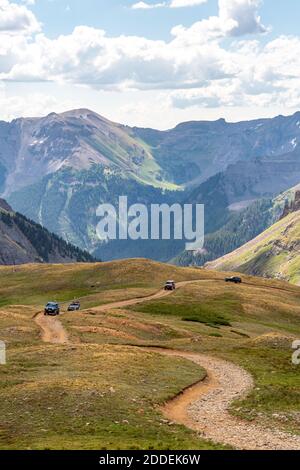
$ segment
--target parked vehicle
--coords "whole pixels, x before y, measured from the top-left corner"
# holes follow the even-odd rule
[[[225,279],[226,282],[232,282],[230,283],[240,284],[242,283],[242,279],[239,277],[233,276],[235,277],[230,277]]]
[[[45,307],[44,314],[47,315],[52,316],[56,316],[60,314],[60,308],[58,303],[54,302],[49,302]]]
[[[172,291],[176,289],[176,285],[174,281],[167,281],[165,285],[165,288],[163,288],[167,291]]]
[[[69,305],[68,310],[69,311],[79,311],[81,306],[80,303],[81,302],[76,301],[78,302],[73,302]]]

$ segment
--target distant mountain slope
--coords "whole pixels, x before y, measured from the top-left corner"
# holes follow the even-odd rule
[[[269,162],[278,161],[278,157],[287,155],[294,152],[300,144],[300,112],[288,117],[280,116],[270,119],[264,119],[234,123],[229,123],[222,119],[215,121],[197,121],[181,123],[173,129],[164,132],[151,129],[144,129],[134,128],[132,132],[134,136],[139,138],[148,145],[155,160],[165,173],[165,178],[179,184],[200,184],[212,176],[225,170],[229,165],[233,165],[237,162],[251,162],[266,157]],[[299,154],[296,159],[299,161]]]
[[[27,187],[12,195],[9,199],[10,203],[22,213],[26,213],[29,218],[37,221],[69,242],[93,253],[103,260],[110,260],[118,258],[145,257],[153,257],[153,259],[168,261],[175,254],[172,247],[172,243],[165,242],[160,249],[161,241],[156,241],[155,248],[146,241],[142,243],[126,240],[122,242],[117,240],[107,244],[100,241],[95,230],[100,219],[96,215],[96,208],[102,203],[111,203],[118,209],[119,196],[124,195],[128,196],[128,205],[137,203],[150,204],[176,201],[177,192],[163,191],[150,185],[140,183],[117,170],[109,170],[98,165],[94,165],[88,170],[77,171],[69,169],[63,169],[51,175],[45,177],[34,185]]]
[[[67,243],[55,235],[18,213],[13,212],[12,208],[2,199],[0,199],[0,265],[15,265],[35,262],[40,263],[70,263],[79,261],[84,262],[92,262],[93,258],[87,253]]]
[[[233,252],[215,261],[211,262],[206,265],[209,269],[214,269],[222,271],[235,271],[255,275],[286,280],[296,284],[300,284],[300,210],[289,214],[257,237]]]
[[[239,223],[240,211],[255,201],[264,204],[261,200],[270,199],[300,182],[300,112],[291,116],[229,124],[223,119],[213,122],[200,121],[183,123],[168,131],[134,128],[112,122],[89,110],[81,109],[59,114],[54,113],[42,118],[17,119],[10,123],[0,122],[0,193],[20,212],[70,242],[93,253],[103,253],[107,260],[117,257],[152,256],[157,260],[167,261],[182,251],[181,247],[157,243],[155,249],[151,243],[113,243],[103,246],[95,234],[97,222],[96,209],[103,201],[116,204],[119,196],[127,195],[130,203],[143,203],[148,206],[154,203],[172,202],[201,203],[206,206],[206,234],[212,234],[224,228],[226,232]],[[250,228],[244,231],[243,243],[257,234]],[[257,226],[259,231],[264,230],[272,221],[268,217]],[[223,249],[233,249],[239,241],[235,235],[232,243]],[[219,256],[225,252],[218,251],[215,255]]]
[[[194,253],[184,251],[178,255],[172,260],[175,264],[183,266],[195,265],[202,266],[207,262],[213,260],[233,251],[259,234],[271,225],[277,220],[273,212],[272,200],[268,199],[263,199],[252,204],[244,210],[228,212],[228,220],[222,227],[211,233],[206,234],[204,243],[204,247],[201,251]]]
[[[229,166],[226,170],[215,175],[189,192],[186,196],[186,203],[201,203],[205,205],[205,239],[204,250],[194,255],[188,252],[179,253],[173,260],[176,264],[183,265],[195,264],[200,265],[224,255],[236,249],[256,236],[273,224],[280,218],[284,210],[285,203],[294,197],[297,186],[293,186],[300,181],[300,147],[290,154],[274,158],[272,162],[267,158],[257,159],[247,162],[241,161]]]
[[[133,128],[112,122],[96,113],[86,109],[80,109],[59,114],[53,113],[41,118],[20,118],[9,123],[0,121],[0,191],[7,195],[19,189],[34,183],[45,176],[66,168],[77,170],[89,169],[94,164],[120,171],[137,180],[156,186],[174,188],[178,185],[199,184],[237,162],[249,162],[266,157],[270,163],[282,156],[292,154],[298,148],[300,141],[300,112],[288,117],[279,116],[273,119],[266,119],[236,123],[228,123],[224,120],[191,122],[183,123],[168,131],[159,131],[152,129]],[[299,154],[295,158],[299,162]]]
[[[241,161],[229,166],[225,171],[217,174],[210,178],[199,186],[192,190],[188,197],[189,202],[198,203],[204,203],[213,215],[213,220],[208,223],[208,230],[218,228],[218,223],[220,219],[224,218],[226,212],[235,211],[247,207],[255,201],[265,198],[272,198],[294,186],[300,181],[300,147],[288,154],[272,158],[266,157],[247,162]]]
[[[257,198],[257,200],[245,200],[245,204],[239,203],[229,205],[225,193],[218,194],[217,190],[218,186],[212,185],[212,193],[203,191],[203,201],[207,201],[206,208],[211,207],[207,212],[206,223],[206,234],[205,238],[204,249],[197,253],[183,252],[177,255],[172,261],[176,264],[185,266],[192,265],[196,265],[201,266],[208,262],[224,256],[240,247],[264,231],[293,210],[299,206],[295,202],[295,197],[297,200],[297,194],[300,190],[300,183],[273,198]],[[203,187],[208,186],[208,181],[201,186]]]
[[[66,168],[77,170],[86,170],[95,165],[121,170],[133,178],[155,185],[163,185],[159,167],[154,160],[147,146],[130,135],[130,129],[110,121],[88,110],[82,109],[58,114],[54,113],[42,118],[23,118],[14,120],[10,123],[0,122],[0,184],[5,195],[36,182],[45,176]]]

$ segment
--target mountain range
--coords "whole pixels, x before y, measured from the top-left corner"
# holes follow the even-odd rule
[[[180,264],[201,264],[232,251],[265,230],[280,217],[285,205],[285,195],[276,204],[274,200],[300,182],[300,111],[292,116],[235,123],[229,123],[222,119],[213,122],[201,121],[183,123],[167,131],[126,126],[112,122],[89,110],[81,109],[59,114],[52,113],[44,118],[20,118],[9,123],[0,121],[0,191],[13,208],[73,244],[106,260],[133,256],[148,257],[164,261],[174,260]],[[124,242],[116,241],[105,244],[98,239],[95,228],[97,224],[96,209],[100,203],[107,202],[116,204],[120,195],[127,195],[130,203],[142,203],[149,205],[153,203],[172,202],[204,203],[206,210],[206,243],[204,251],[194,256],[185,252],[183,243],[158,241],[148,242]]]

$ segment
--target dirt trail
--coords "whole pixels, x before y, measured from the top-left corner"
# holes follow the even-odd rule
[[[254,387],[253,379],[244,369],[232,363],[213,357],[201,354],[155,348],[144,348],[144,350],[175,357],[182,357],[199,365],[207,371],[207,379],[187,389],[181,394],[169,402],[162,408],[162,412],[169,420],[183,425],[200,433],[202,437],[219,443],[226,444],[238,449],[249,450],[300,450],[300,436],[296,436],[274,429],[268,429],[256,424],[246,422],[232,416],[229,412],[230,406],[234,400],[245,397]],[[69,342],[67,334],[58,318],[48,317],[40,313],[35,320],[42,330],[42,341],[58,344],[65,344]],[[162,298],[173,293],[161,291],[151,296],[112,303],[101,306],[92,310],[101,311],[106,311],[140,303],[153,299]],[[188,281],[177,284],[180,287],[199,281]]]
[[[161,290],[156,293],[152,295],[145,297],[131,299],[102,305],[98,307],[93,307],[93,311],[97,312],[106,311],[114,309],[118,309],[152,300],[156,300],[170,295],[174,293],[173,291],[167,291]],[[202,282],[209,282],[210,280],[202,279],[204,280],[197,280],[185,281],[177,283],[177,289],[185,286],[190,284]]]
[[[41,328],[42,334],[42,339],[44,342],[58,344],[64,344],[69,343],[68,335],[63,326],[57,317],[44,316],[42,312],[34,317],[37,325]],[[95,311],[104,311],[121,308],[143,302],[168,296],[174,292],[168,291],[160,290],[160,291],[150,296],[145,297],[126,300],[103,305],[92,309]],[[178,287],[182,287],[191,283],[198,282],[200,281],[185,281],[177,284]]]
[[[68,335],[63,326],[59,320],[59,317],[53,317],[45,316],[42,312],[35,317],[35,321],[37,325],[41,328],[42,334],[42,339],[44,342],[56,344],[65,344],[69,343]],[[112,303],[103,305],[99,307],[93,308],[94,311],[104,311],[121,308],[143,302],[150,300],[155,299],[161,298],[172,294],[172,291],[166,291],[162,290],[152,295],[141,298],[122,301]],[[177,284],[179,288],[196,281],[186,281]]]
[[[35,321],[37,325],[41,328],[42,336],[42,340],[47,343],[60,344],[65,344],[69,343],[68,335],[64,328],[62,324],[57,317],[52,317],[46,316],[42,313],[35,317]]]
[[[229,362],[202,354],[197,354],[178,351],[170,351],[158,349],[153,350],[169,356],[181,357],[192,361],[206,369],[208,376],[204,381],[191,387],[165,405],[162,409],[163,413],[169,420],[186,426],[200,433],[202,437],[243,450],[300,450],[300,436],[293,435],[276,429],[270,429],[236,418],[229,413],[230,406],[234,400],[245,397],[254,387],[253,379],[245,370],[238,366]]]

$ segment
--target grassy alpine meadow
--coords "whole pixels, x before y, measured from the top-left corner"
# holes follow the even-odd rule
[[[151,322],[127,320],[128,312],[116,312],[111,315],[103,315],[107,322],[103,327],[97,315],[93,315],[92,306],[154,294],[170,276],[181,280],[198,278],[199,270],[184,270],[151,262],[133,261],[127,262],[87,265],[26,266],[0,269],[1,283],[0,338],[7,344],[7,365],[0,368],[0,449],[178,449],[219,448],[223,446],[204,441],[184,427],[167,422],[159,410],[159,406],[188,386],[203,379],[206,374],[203,369],[184,359],[172,359],[134,347],[136,337],[148,343],[180,337],[181,333],[165,325]],[[42,344],[39,329],[34,318],[48,300],[55,298],[63,302],[79,297],[85,309],[81,313],[73,313],[60,317],[71,339],[71,344],[66,346]],[[131,341],[133,346],[125,345]]]
[[[109,263],[52,265],[32,265],[0,267],[0,306],[17,305],[33,305],[42,306],[50,299],[62,302],[67,302],[77,298],[83,298],[84,307],[96,306],[118,300],[150,295],[162,287],[167,279],[174,277],[180,281],[196,279],[201,278],[201,271],[197,269],[180,268],[170,265],[165,265],[146,260],[130,260]],[[214,277],[213,273],[209,276]]]
[[[187,350],[209,353],[231,361],[242,366],[254,376],[256,387],[245,400],[235,403],[232,409],[233,413],[246,419],[271,426],[276,426],[300,434],[300,371],[298,366],[292,364],[292,344],[295,339],[300,337],[300,289],[285,283],[268,281],[258,278],[250,278],[245,276],[245,285],[238,286],[208,281],[204,287],[201,283],[188,285],[177,291],[174,295],[158,301],[152,301],[130,307],[131,310],[155,319],[181,331],[188,332],[193,336],[180,341],[174,339],[168,344]]]
[[[180,426],[172,425],[165,420],[159,411],[158,406],[188,385],[199,380],[205,376],[205,371],[184,360],[176,359],[172,361],[158,354],[148,353],[129,347],[104,345],[50,346],[37,345],[31,346],[26,342],[23,347],[18,346],[10,350],[8,366],[1,368],[0,410],[1,414],[0,441],[1,449],[173,449],[186,448],[190,449],[205,448],[212,449],[217,447],[197,438],[195,434]]]
[[[126,261],[91,265],[78,265],[32,266],[0,269],[1,284],[0,337],[7,345],[7,366],[0,366],[0,449],[223,449],[222,445],[205,440],[196,433],[165,419],[160,406],[189,386],[204,379],[207,374],[203,368],[183,358],[168,357],[151,350],[152,347],[203,353],[231,361],[245,368],[254,377],[255,388],[245,399],[234,402],[230,412],[244,419],[300,434],[300,369],[291,362],[293,340],[300,337],[300,289],[287,283],[244,276],[242,285],[226,284],[222,273],[190,268],[179,268],[143,260]],[[65,303],[59,320],[68,334],[69,343],[63,345],[42,343],[40,328],[33,319],[48,300],[68,301],[81,297],[82,308],[80,312],[66,312]],[[148,296],[158,291],[168,279],[197,282],[182,286],[169,296],[113,309],[104,306],[112,302]]]

